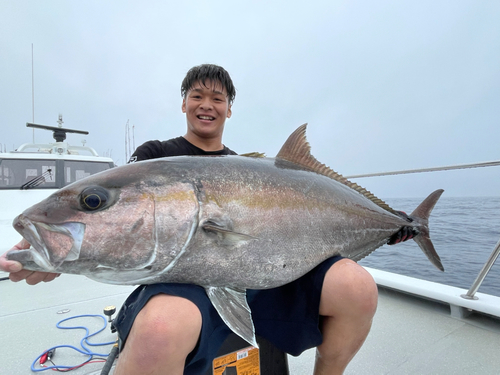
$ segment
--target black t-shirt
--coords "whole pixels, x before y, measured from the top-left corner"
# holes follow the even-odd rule
[[[237,155],[236,153],[225,146],[222,150],[216,151],[205,151],[188,142],[183,136],[164,141],[155,140],[147,142],[138,147],[132,155],[128,163],[139,161],[165,157],[191,155],[199,156],[222,155]]]

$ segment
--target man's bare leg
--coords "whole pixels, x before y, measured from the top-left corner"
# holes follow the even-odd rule
[[[187,355],[195,348],[200,334],[202,323],[201,313],[195,304],[185,298],[160,294],[151,298],[138,315],[135,320],[124,347],[120,354],[114,375],[129,375],[183,374]]]
[[[351,260],[344,259],[334,264],[326,274],[321,295],[320,312],[322,323],[323,343],[317,348],[314,375],[332,375],[343,374],[344,370],[363,344],[371,328],[372,320],[376,310],[378,295],[376,283],[368,272]]]

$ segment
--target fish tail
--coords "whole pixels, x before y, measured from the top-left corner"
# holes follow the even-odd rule
[[[411,218],[420,225],[418,228],[420,234],[413,238],[433,265],[443,272],[444,268],[431,240],[429,234],[428,219],[434,207],[444,190],[440,189],[430,194],[410,215]]]

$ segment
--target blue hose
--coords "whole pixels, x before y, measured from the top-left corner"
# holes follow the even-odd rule
[[[34,372],[44,371],[50,369],[69,369],[82,366],[87,362],[91,361],[94,356],[98,356],[105,357],[109,355],[109,353],[104,354],[93,352],[84,345],[93,346],[102,346],[114,344],[116,341],[101,343],[91,343],[87,340],[91,337],[96,335],[101,332],[106,328],[107,324],[106,318],[102,315],[95,315],[88,314],[84,315],[80,315],[67,318],[60,321],[55,326],[60,329],[81,329],[85,330],[86,334],[80,342],[81,349],[70,345],[61,345],[55,346],[45,351],[37,357],[31,366],[31,370]],[[47,352],[54,349],[58,349],[61,348],[70,348],[89,357],[86,360],[80,364],[72,366],[65,366],[61,365],[55,366],[49,366],[41,368],[35,368],[36,362]],[[68,326],[70,327],[61,326],[62,323],[72,319],[80,318],[83,317],[99,317],[103,319],[104,325],[101,329],[93,333],[90,333],[88,328],[83,326]]]

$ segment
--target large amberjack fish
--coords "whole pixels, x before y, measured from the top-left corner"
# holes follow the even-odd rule
[[[203,286],[217,311],[232,330],[250,343],[256,345],[251,314],[246,299],[246,289],[264,289],[280,286],[300,277],[326,259],[338,254],[357,261],[384,244],[405,225],[420,233],[414,239],[435,266],[443,270],[440,259],[429,238],[428,217],[443,191],[437,190],[424,200],[410,216],[411,223],[372,194],[317,161],[311,154],[303,125],[291,135],[275,158],[234,156],[206,157],[185,156],[157,159],[125,165],[93,175],[63,188],[18,216],[12,223],[16,230],[33,246],[29,249],[8,252],[8,259],[20,261],[27,270],[81,274],[98,281],[115,284],[147,284],[163,282],[190,283]]]

